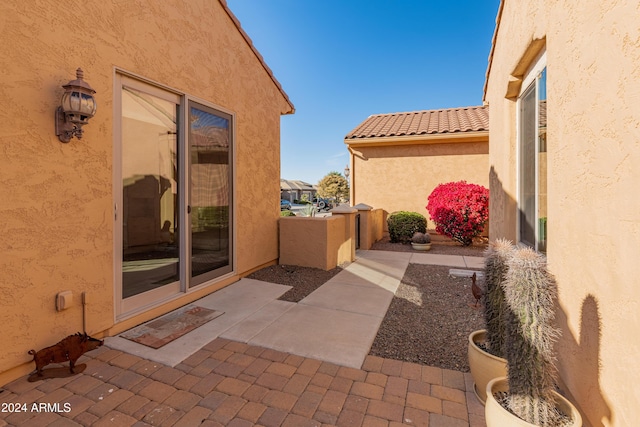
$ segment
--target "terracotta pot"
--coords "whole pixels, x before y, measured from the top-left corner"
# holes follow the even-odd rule
[[[417,243],[411,242],[412,248],[416,250],[423,251],[427,251],[431,249],[431,244],[429,243]]]
[[[486,386],[491,380],[497,377],[504,377],[507,373],[507,363],[506,359],[495,356],[479,348],[477,343],[485,341],[486,337],[486,330],[479,330],[471,333],[469,337],[468,354],[468,358],[471,374],[474,380],[474,391],[480,402],[484,405],[486,400]]]
[[[536,426],[521,419],[507,410],[494,398],[493,393],[502,391],[509,392],[508,384],[506,376],[492,379],[487,385],[486,390],[487,398],[485,408],[485,418],[487,427],[536,427]],[[553,392],[556,400],[556,406],[561,412],[570,416],[573,421],[565,427],[578,427],[582,426],[582,420],[580,415],[574,405],[558,393]]]

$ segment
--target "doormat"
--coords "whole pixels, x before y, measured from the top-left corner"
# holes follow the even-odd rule
[[[146,324],[141,325],[126,332],[119,336],[141,344],[157,349],[218,317],[225,312],[212,310],[197,306],[189,305],[161,317]]]

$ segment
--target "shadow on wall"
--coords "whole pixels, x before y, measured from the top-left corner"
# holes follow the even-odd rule
[[[600,355],[601,321],[597,299],[594,295],[588,294],[582,301],[580,329],[578,340],[572,335],[567,315],[559,305],[556,311],[556,325],[563,332],[556,347],[561,351],[555,353],[559,355],[557,364],[560,372],[564,372],[563,385],[570,390],[572,402],[579,408],[584,420],[588,420],[589,424],[596,427],[613,424],[614,418],[609,404],[601,389],[600,382]],[[516,201],[505,191],[501,180],[492,165],[490,171],[490,237],[492,241],[500,237],[516,241],[516,230],[518,207]],[[559,288],[563,285],[558,283]]]
[[[559,369],[573,370],[577,380],[574,385],[572,396],[580,405],[581,411],[590,424],[595,427],[614,424],[614,417],[606,398],[603,394],[600,385],[600,361],[601,321],[597,299],[594,295],[588,294],[582,302],[579,338],[577,342],[570,333],[562,341],[566,356],[558,360]],[[558,325],[565,334],[570,330],[565,312],[560,307],[556,314],[556,320]]]

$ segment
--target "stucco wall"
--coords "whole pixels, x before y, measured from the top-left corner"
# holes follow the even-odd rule
[[[327,270],[333,269],[337,266],[354,260],[354,244],[353,240],[355,236],[354,219],[352,215],[337,215],[328,217],[280,217],[280,229],[279,233],[280,245],[280,254],[279,263],[285,265],[292,265],[316,268]]]
[[[562,331],[558,348],[558,363],[564,390],[571,395],[591,425],[622,426],[636,425],[640,416],[640,372],[636,366],[640,353],[640,289],[637,283],[640,273],[640,200],[637,189],[640,178],[640,98],[637,86],[640,75],[640,8],[636,2],[564,1],[525,1],[505,0],[486,95],[490,109],[491,239],[502,236],[514,239],[516,235],[516,119],[516,103],[505,98],[508,82],[533,39],[546,39],[547,72],[548,170],[548,260],[559,286],[558,324]]]
[[[0,132],[0,170],[3,234],[0,267],[0,314],[4,351],[0,352],[0,373],[30,360],[27,351],[55,343],[64,336],[82,330],[80,292],[87,292],[89,303],[87,332],[100,333],[114,324],[113,229],[113,125],[114,73],[116,67],[210,102],[236,114],[236,181],[237,273],[278,259],[277,233],[279,182],[279,116],[291,108],[220,4],[212,0],[115,2],[54,1],[30,2],[7,0],[0,4],[0,23],[3,29],[3,42],[0,46],[0,67],[2,74],[0,117],[5,125]],[[54,134],[54,112],[63,90],[60,86],[75,78],[75,69],[81,66],[87,80],[97,92],[98,113],[85,128],[84,138],[63,145]],[[60,314],[54,310],[54,295],[61,290],[73,290],[76,305]]]
[[[489,187],[488,160],[488,141],[482,142],[467,142],[367,147],[351,145],[353,162],[352,167],[353,205],[363,203],[390,213],[401,210],[418,212],[429,220],[428,228],[435,228],[426,209],[428,196],[438,184],[454,181],[464,181]]]

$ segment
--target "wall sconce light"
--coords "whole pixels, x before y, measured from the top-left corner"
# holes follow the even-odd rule
[[[56,126],[56,134],[61,142],[68,143],[74,136],[81,140],[83,133],[82,126],[86,125],[89,119],[94,116],[97,108],[97,104],[93,95],[97,92],[92,89],[88,83],[83,80],[83,72],[81,68],[76,69],[76,80],[69,81],[66,85],[62,85],[65,90],[61,98],[61,106],[57,107],[55,120]]]

